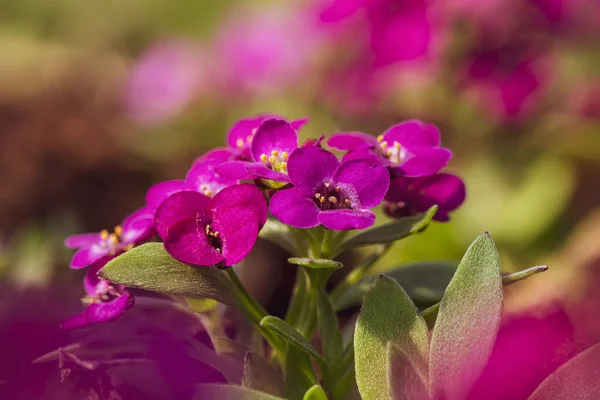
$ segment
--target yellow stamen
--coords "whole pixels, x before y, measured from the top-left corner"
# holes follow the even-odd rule
[[[385,153],[389,156],[393,155],[393,151],[391,150],[389,150]]]
[[[119,241],[118,236],[115,234],[110,234],[109,237],[109,241],[113,244],[117,244]]]
[[[204,194],[209,197],[212,195],[212,191],[207,189],[205,191],[204,189]]]
[[[326,200],[325,197],[320,197],[319,199],[320,203],[325,203]]]
[[[268,161],[272,164],[274,164],[276,161],[276,157],[274,156],[270,156],[269,158],[268,156]]]
[[[284,171],[288,170],[287,169],[287,162],[282,162],[281,165],[281,169]]]
[[[277,157],[279,154],[280,153],[276,150],[273,150],[271,153],[271,155]]]
[[[314,197],[317,199],[319,199],[321,196],[321,194],[319,193],[315,193]]]
[[[350,205],[351,203],[352,202],[348,199],[345,199],[344,202],[345,204]]]
[[[107,240],[109,237],[109,232],[107,230],[103,230],[100,232],[100,236],[102,240]]]
[[[382,142],[384,138],[383,135],[379,135],[378,137],[377,135],[377,140],[378,142]]]
[[[207,190],[207,186],[205,185],[201,185],[200,188],[202,190]]]
[[[264,163],[266,163],[268,159],[267,155],[265,154],[261,154],[260,156],[260,160]]]
[[[400,149],[401,148],[401,144],[399,142],[395,141],[394,142],[393,144],[396,149]]]
[[[131,250],[134,246],[134,245],[135,244],[132,243],[128,244],[125,248],[126,252],[127,251]]]
[[[331,196],[328,198],[329,202],[330,202],[334,204],[335,204],[339,201],[338,200],[336,197],[332,196]]]
[[[380,148],[384,150],[387,148],[388,144],[386,141],[380,143]]]
[[[239,137],[236,141],[236,145],[238,148],[242,148],[244,145],[244,140],[240,138]]]
[[[285,151],[281,154],[282,159],[287,160],[289,158],[289,154]]]
[[[340,186],[336,186],[336,191],[340,192],[339,191],[341,190]]]

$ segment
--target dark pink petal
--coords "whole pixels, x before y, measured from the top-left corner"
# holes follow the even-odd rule
[[[125,310],[131,306],[130,303],[133,299],[129,293],[126,291],[117,298],[108,302],[94,303],[88,306],[85,311],[86,318],[89,323],[96,323],[112,321],[121,315]]]
[[[325,227],[332,230],[341,230],[364,229],[373,225],[376,218],[375,214],[370,211],[360,210],[339,209],[337,210],[321,211],[318,215],[319,222]]]
[[[176,193],[169,197],[161,203],[156,212],[155,219],[155,227],[160,237],[164,240],[172,227],[181,221],[190,219],[197,221],[201,225],[206,225],[210,223],[211,217],[209,208],[210,202],[210,198],[198,192],[186,191]]]
[[[138,243],[147,239],[154,233],[154,212],[150,207],[146,206],[139,209],[124,220],[122,226],[123,230],[122,239],[122,244]]]
[[[345,162],[352,160],[368,160],[372,162],[377,163],[384,166],[388,166],[391,165],[390,161],[385,157],[382,156],[375,151],[369,148],[361,148],[363,149],[354,150],[347,153],[343,156],[342,161]]]
[[[297,133],[290,123],[282,119],[267,119],[262,122],[254,136],[251,146],[251,151],[254,161],[260,162],[262,153],[269,157],[272,151],[276,150],[280,153],[285,152],[289,154],[298,147],[298,138]]]
[[[319,211],[312,199],[306,198],[295,188],[290,188],[278,192],[273,195],[270,201],[269,210],[272,214],[282,222],[291,226],[299,228],[307,228],[314,227],[319,225],[318,216]]]
[[[420,178],[412,178],[398,177],[391,180],[389,188],[387,193],[385,199],[392,202],[407,202],[411,196],[416,195],[415,190],[409,190],[409,186],[416,188],[418,188],[420,183],[423,180]]]
[[[259,227],[256,215],[247,208],[242,206],[220,210],[219,214],[215,216],[212,226],[214,231],[219,233],[222,245],[222,254],[225,266],[231,266],[243,260],[251,250],[255,243],[258,235]]]
[[[79,328],[84,327],[90,324],[87,319],[85,311],[70,317],[61,323],[60,326],[63,329],[75,329]]]
[[[246,166],[249,165],[249,161],[230,161],[222,164],[216,167],[217,173],[226,178],[231,179],[239,180],[246,179],[253,179],[253,176],[246,171]]]
[[[238,183],[238,179],[233,178],[219,174],[216,168],[222,164],[218,161],[212,160],[206,160],[204,161],[194,163],[193,165],[186,175],[185,181],[187,182],[190,187],[197,191],[208,195],[213,196],[224,188]],[[205,193],[206,190],[210,191]]]
[[[400,145],[409,149],[414,146],[429,146],[434,147],[440,145],[440,133],[436,126],[431,124],[427,124],[417,120],[409,120],[393,126],[386,131],[383,135],[384,140],[391,146],[395,141],[401,144]]]
[[[335,173],[332,179],[332,185],[340,187],[344,196],[350,200],[353,208],[369,209],[378,205],[383,199],[388,189],[390,182],[390,173],[384,166],[365,160],[352,160],[347,162],[342,163]]]
[[[364,3],[362,0],[330,0],[327,8],[323,10],[320,16],[321,21],[327,23],[335,23],[348,17],[355,13]]]
[[[305,140],[303,144],[299,147],[321,147],[321,144],[324,139],[325,136],[323,135],[316,139],[309,139]]]
[[[104,292],[110,284],[108,281],[100,279],[97,274],[100,269],[111,259],[115,257],[107,257],[106,260],[102,260],[101,262],[97,262],[90,266],[84,277],[83,284],[85,290],[88,295],[92,296],[96,296],[98,292]]]
[[[446,148],[438,147],[433,147],[429,148],[419,148],[416,155],[410,157],[407,161],[396,167],[393,167],[394,172],[407,177],[419,177],[433,175],[446,166],[452,157],[452,152]]]
[[[420,187],[421,191],[430,199],[433,204],[437,204],[441,208],[446,211],[452,211],[456,209],[464,202],[466,195],[465,183],[458,176],[442,173],[426,178]]]
[[[86,247],[79,250],[74,254],[71,260],[70,268],[75,269],[83,268],[88,266],[98,261],[109,254],[110,249],[106,248],[96,245],[92,245],[91,247]]]
[[[156,210],[161,203],[168,197],[173,194],[178,192],[188,190],[192,190],[186,182],[182,180],[169,180],[171,181],[166,181],[153,185],[148,191],[146,195],[146,203],[151,209]]]
[[[241,206],[246,208],[254,214],[258,222],[260,229],[265,224],[268,214],[266,201],[262,192],[256,186],[249,184],[241,184],[228,187],[219,192],[212,200],[211,207],[213,218],[220,218],[219,215],[228,209]]]
[[[241,119],[235,123],[228,134],[227,142],[230,147],[240,149],[247,147],[251,144],[253,136],[260,125],[265,119],[270,117],[267,115],[260,116]]]
[[[290,182],[290,179],[288,175],[282,172],[272,170],[260,163],[249,163],[247,167],[246,167],[248,172],[255,177],[271,180],[278,182]]]
[[[305,196],[312,198],[320,189],[325,182],[330,182],[333,175],[339,164],[337,157],[333,153],[317,147],[305,147],[295,150],[290,156],[288,166],[288,174],[292,182],[299,192]]]
[[[309,122],[309,117],[305,117],[290,122],[291,126],[296,130],[297,133],[305,124]]]
[[[164,245],[166,250],[176,259],[182,262],[194,265],[203,266],[209,266],[219,264],[224,258],[211,243],[206,233],[206,226],[211,224],[192,219],[187,219],[178,223],[170,228],[168,234],[164,239]]]
[[[229,148],[217,148],[212,150],[211,150],[199,157],[194,160],[193,165],[199,162],[210,161],[214,161],[218,163],[222,163],[233,159],[236,153]]]
[[[64,244],[67,248],[72,249],[76,249],[82,247],[88,247],[92,245],[101,241],[100,234],[98,233],[86,233],[82,234],[77,234],[69,236],[65,239]]]
[[[377,139],[371,135],[360,132],[340,132],[331,136],[327,142],[328,145],[333,148],[344,151],[348,151],[365,148],[372,148],[378,145]]]

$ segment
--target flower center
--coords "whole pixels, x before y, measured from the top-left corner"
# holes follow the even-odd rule
[[[119,225],[114,228],[112,233],[105,229],[100,232],[100,236],[102,241],[103,246],[110,249],[110,254],[113,255],[116,253],[119,248],[119,246],[124,240],[122,227]],[[125,250],[129,250],[133,247],[133,243],[124,246]]]
[[[321,191],[314,194],[314,201],[317,206],[322,210],[348,209],[352,209],[352,205],[350,200],[344,196],[341,190],[340,186],[333,187],[330,183],[325,183]]]
[[[220,237],[220,233],[218,231],[214,231],[211,225],[209,223],[205,228],[205,233],[209,240],[209,241],[213,247],[217,250],[217,252],[221,253],[222,249],[222,241]]]
[[[272,150],[270,156],[264,153],[260,155],[260,159],[263,164],[272,170],[280,172],[287,174],[287,161],[290,155],[285,151],[281,152],[277,150]]]
[[[122,290],[113,286],[109,284],[106,286],[102,285],[102,288],[96,291],[95,295],[89,295],[82,298],[81,301],[84,305],[88,305],[96,303],[102,303],[109,302],[118,298],[122,295]]]
[[[385,141],[383,135],[378,135],[377,140],[379,143],[379,147],[378,152],[385,157],[389,159],[389,161],[395,164],[402,164],[406,159],[408,154],[406,150],[398,141],[394,141],[390,147],[389,142]]]

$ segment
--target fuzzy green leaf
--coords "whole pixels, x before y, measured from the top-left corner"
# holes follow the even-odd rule
[[[253,352],[247,352],[244,358],[244,377],[243,382],[245,387],[278,396],[284,395],[285,389],[282,375],[270,364],[263,358]]]
[[[289,344],[295,347],[320,362],[325,361],[314,348],[304,337],[288,324],[280,318],[273,316],[265,316],[260,322],[260,326],[271,331],[285,340]]]
[[[427,376],[428,372],[427,359],[429,351],[429,339],[427,326],[415,306],[401,286],[392,278],[382,275],[376,279],[373,286],[366,295],[356,325],[354,339],[356,380],[361,395],[364,400],[380,400],[391,399],[387,371],[387,346],[390,341],[405,350],[407,355],[421,376]]]
[[[324,390],[319,385],[315,385],[309,389],[305,394],[303,398],[303,400],[328,400],[327,396]]]
[[[399,219],[385,224],[359,233],[342,242],[341,247],[346,248],[353,247],[357,247],[375,244],[392,242],[422,231],[429,225],[438,208],[437,206],[432,206],[429,210],[422,214],[414,216]]]
[[[600,394],[600,381],[598,378],[600,375],[600,344],[597,344],[587,349],[564,364],[542,382],[540,385],[527,400],[544,400],[548,399],[557,400],[570,400],[597,399]]]
[[[262,392],[240,386],[219,384],[201,384],[196,386],[196,395],[192,398],[195,400],[206,400],[210,399],[227,400],[285,400],[285,399]]]
[[[489,234],[485,233],[479,236],[469,247],[445,293],[440,305],[439,312],[432,336],[430,360],[430,381],[433,397],[454,400],[464,399],[484,368],[491,353],[500,324],[503,298],[502,281],[500,270],[499,255]]]
[[[343,267],[343,264],[337,261],[327,259],[313,258],[303,258],[293,257],[288,259],[288,263],[298,265],[311,269],[326,269],[335,270]]]
[[[109,281],[129,287],[195,298],[206,298],[215,300],[227,305],[239,308],[239,304],[235,295],[235,291],[229,279],[219,270],[215,267],[199,267],[187,265],[176,260],[165,250],[162,243],[147,243],[130,250],[110,261],[100,270],[99,276]]]
[[[420,376],[415,367],[404,351],[399,347],[389,341],[387,348],[387,361],[388,383],[391,391],[390,393],[393,400],[426,400],[430,398],[427,387],[424,381],[427,377]]]

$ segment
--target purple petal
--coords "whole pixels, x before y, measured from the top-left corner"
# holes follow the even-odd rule
[[[185,179],[188,185],[197,191],[205,194],[209,196],[213,196],[224,188],[238,183],[238,179],[233,178],[219,174],[216,169],[222,163],[212,160],[205,160],[207,161],[196,162],[188,172]]]
[[[291,126],[298,132],[305,124],[309,122],[309,117],[305,117],[290,122]]]
[[[298,138],[297,133],[290,123],[282,119],[266,119],[261,124],[254,136],[251,146],[251,151],[254,161],[260,162],[262,153],[270,157],[272,151],[277,151],[280,153],[286,152],[289,154],[298,147]]]
[[[335,173],[332,180],[333,186],[339,186],[342,192],[351,202],[353,208],[369,209],[378,205],[383,199],[388,189],[390,182],[390,175],[388,170],[384,166],[365,160],[353,160],[342,163]]]
[[[375,214],[370,211],[360,210],[339,209],[337,210],[321,211],[318,215],[319,222],[325,227],[332,230],[341,230],[364,229],[373,225],[376,218]]]
[[[266,179],[278,182],[290,182],[290,179],[288,175],[282,172],[272,170],[267,167],[263,164],[259,163],[249,163],[246,168],[248,172],[255,177]]]
[[[146,206],[139,209],[124,220],[122,226],[123,230],[122,241],[123,244],[138,243],[147,239],[153,234],[154,228],[154,213],[152,209]]]
[[[102,247],[97,245],[92,246],[83,248],[77,251],[73,256],[70,264],[70,268],[74,269],[78,269],[86,267],[98,261],[110,253],[110,249]]]
[[[188,190],[192,190],[186,182],[182,180],[169,180],[171,181],[166,181],[153,185],[148,191],[146,195],[146,203],[151,209],[156,210],[161,203],[168,197],[175,193],[182,191]]]
[[[414,155],[405,162],[398,166],[393,168],[394,172],[407,177],[419,177],[433,175],[446,166],[452,157],[452,152],[446,148],[438,147],[433,147],[431,148],[420,148],[414,151],[418,154]]]
[[[211,150],[199,157],[194,160],[193,165],[199,162],[210,161],[214,161],[218,163],[222,163],[233,159],[236,153],[229,148],[217,148],[212,150]]]
[[[339,165],[337,158],[333,153],[317,147],[304,147],[295,150],[289,157],[288,168],[288,174],[292,182],[299,192],[312,199],[313,195],[318,192],[323,184],[330,181],[335,171]]]
[[[186,191],[176,193],[169,197],[161,203],[156,212],[155,219],[155,227],[160,237],[164,240],[172,227],[181,221],[189,219],[197,221],[201,225],[206,225],[210,223],[211,219],[209,208],[210,202],[210,198],[198,192]]]
[[[225,266],[231,266],[243,260],[251,250],[255,243],[258,235],[259,227],[256,215],[250,211],[247,207],[234,207],[221,210],[215,216],[212,226],[215,232],[219,232],[220,237],[222,244],[222,254]]]
[[[96,296],[98,292],[104,292],[110,284],[108,281],[100,279],[97,274],[100,269],[111,259],[115,257],[107,257],[106,261],[98,262],[95,263],[89,268],[84,277],[83,284],[85,290],[88,295],[92,296]]]
[[[420,187],[421,191],[431,200],[432,204],[436,204],[442,209],[446,211],[452,211],[456,209],[464,202],[466,195],[465,183],[458,176],[442,173],[426,178]]]
[[[284,223],[297,228],[308,228],[318,226],[319,222],[318,218],[319,210],[312,200],[304,196],[295,188],[290,188],[278,192],[273,195],[270,201],[269,210],[274,216]]]
[[[372,148],[378,145],[377,139],[371,135],[360,132],[340,132],[331,136],[327,142],[330,147],[343,151],[347,151],[365,148]]]
[[[182,262],[194,265],[203,266],[211,266],[220,263],[224,258],[211,243],[206,233],[206,226],[211,224],[213,221],[205,222],[192,219],[188,219],[180,222],[170,228],[168,234],[164,239],[164,245],[166,250],[176,259]]]
[[[433,124],[427,124],[417,120],[409,120],[393,126],[386,131],[383,135],[384,140],[387,141],[389,145],[393,145],[395,141],[401,144],[403,147],[410,148],[414,146],[440,146],[440,132]]]
[[[410,191],[409,187],[416,187],[421,180],[420,178],[412,178],[398,177],[391,180],[388,191],[385,197],[385,199],[391,202],[410,202],[410,199],[415,197],[417,194],[414,189]]]
[[[265,224],[268,214],[266,201],[263,194],[256,186],[249,184],[241,184],[228,187],[219,192],[213,199],[211,205],[213,215],[216,219],[220,213],[230,208],[239,207],[244,207],[250,210],[255,216],[261,229]]]
[[[364,0],[332,0],[328,5],[322,12],[320,16],[321,21],[325,23],[335,23],[347,18],[353,14],[360,9],[360,7],[364,5]]]
[[[368,160],[372,162],[377,163],[384,166],[389,166],[391,163],[387,158],[380,155],[375,151],[369,148],[361,148],[363,149],[354,150],[347,153],[343,156],[342,161],[345,162],[352,160]]]
[[[230,179],[240,180],[245,179],[251,179],[255,178],[246,170],[246,166],[250,163],[247,161],[230,161],[220,165],[216,167],[216,172],[225,178]]]
[[[228,135],[227,141],[229,146],[233,148],[241,149],[249,146],[252,141],[253,136],[260,125],[268,116],[263,115],[261,116],[241,119],[234,124]]]
[[[85,233],[83,234],[77,234],[69,236],[65,239],[64,244],[67,248],[71,249],[75,249],[83,247],[88,247],[101,241],[100,234],[98,233]]]
[[[325,137],[326,136],[322,135],[319,138],[315,139],[308,139],[299,147],[321,147],[321,144]]]
[[[95,303],[88,306],[85,311],[86,318],[88,322],[92,323],[107,322],[115,319],[121,315],[130,305],[130,303],[133,299],[129,293],[126,290],[121,296],[109,302]]]
[[[61,323],[60,326],[63,329],[75,329],[83,327],[91,324],[87,319],[85,310],[82,312],[70,317]]]

